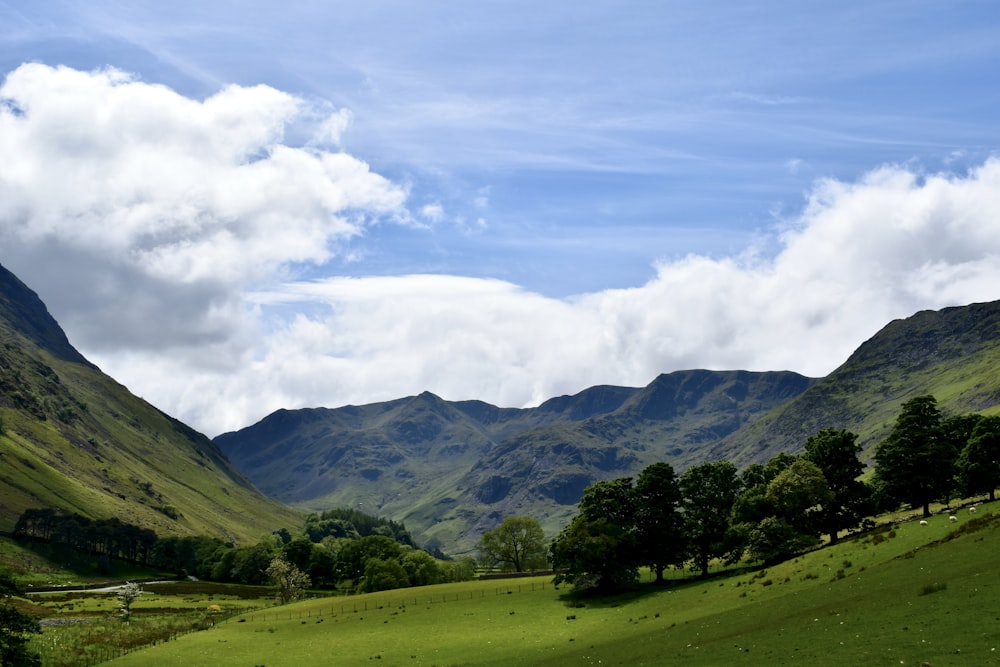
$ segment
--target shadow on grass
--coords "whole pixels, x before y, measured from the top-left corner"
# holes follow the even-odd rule
[[[651,582],[639,583],[617,591],[603,591],[597,588],[569,591],[560,595],[559,599],[569,608],[610,608],[626,606],[637,601],[668,591],[677,591],[705,584],[721,578],[744,574],[758,570],[763,566],[747,566],[733,567],[710,574],[708,576],[692,575],[679,579],[670,579],[661,583]]]

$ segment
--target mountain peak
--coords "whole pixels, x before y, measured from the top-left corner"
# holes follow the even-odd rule
[[[96,368],[79,353],[70,343],[62,329],[48,311],[38,295],[6,268],[0,265],[0,327],[5,323],[16,333],[26,338],[39,347],[60,359]]]

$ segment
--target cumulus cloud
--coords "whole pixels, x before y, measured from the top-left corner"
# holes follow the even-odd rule
[[[919,310],[996,299],[1000,275],[1000,160],[991,160],[967,175],[922,175],[902,166],[881,167],[855,183],[818,182],[803,211],[777,231],[777,254],[715,259],[696,255],[659,265],[654,279],[636,288],[603,291],[568,300],[547,298],[505,282],[453,276],[343,278],[289,283],[273,292],[252,295],[261,310],[306,303],[321,307],[310,316],[296,315],[265,341],[260,359],[244,376],[230,378],[233,401],[264,393],[265,404],[255,407],[261,415],[279,407],[357,403],[394,398],[429,389],[451,399],[477,398],[503,405],[525,405],[601,383],[643,386],[660,372],[695,367],[765,370],[789,369],[816,376],[827,374],[886,323]],[[233,415],[229,426],[238,426],[244,413]]]
[[[0,89],[0,176],[0,234],[9,266],[42,275],[41,291],[57,297],[52,305],[83,346],[92,349],[122,344],[158,347],[177,335],[205,341],[226,338],[243,308],[239,293],[246,286],[272,280],[274,275],[297,263],[321,263],[332,257],[338,241],[362,233],[367,220],[402,213],[405,193],[352,156],[318,147],[338,139],[349,115],[336,110],[320,115],[302,100],[267,86],[231,86],[202,101],[189,99],[165,87],[148,84],[116,69],[91,72],[28,63],[9,74]],[[301,147],[285,143],[285,133],[309,131],[315,130]]]
[[[991,159],[965,174],[927,174],[907,165],[883,165],[853,182],[828,180],[816,182],[801,210],[785,219],[759,245],[733,257],[690,256],[656,264],[654,278],[642,285],[556,300],[499,280],[443,275],[299,278],[302,265],[324,268],[344,240],[363,234],[373,221],[390,217],[413,224],[405,208],[405,189],[372,172],[362,160],[329,148],[347,130],[348,113],[318,109],[298,98],[267,87],[230,87],[205,100],[193,100],[111,69],[92,73],[27,64],[6,77],[0,93],[0,259],[42,295],[81,351],[139,394],[209,434],[244,426],[279,408],[366,403],[430,390],[450,399],[480,399],[507,406],[527,405],[600,383],[643,386],[659,373],[685,368],[790,369],[816,376],[828,373],[888,321],[924,309],[997,299],[1000,282],[1000,160]],[[419,212],[427,220],[445,213],[433,202]]]

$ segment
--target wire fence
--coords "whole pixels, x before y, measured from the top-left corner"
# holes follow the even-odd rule
[[[327,605],[311,605],[305,609],[296,609],[285,606],[269,607],[252,606],[248,607],[231,607],[212,613],[206,622],[194,622],[190,628],[170,631],[144,642],[131,643],[127,646],[115,646],[104,644],[93,644],[76,661],[68,662],[64,659],[57,663],[63,667],[91,667],[170,641],[174,641],[187,634],[210,629],[218,624],[229,622],[246,623],[260,623],[331,618],[341,614],[351,614],[390,608],[403,608],[407,606],[442,604],[548,590],[554,588],[551,583],[534,581],[496,586],[491,590],[484,588],[449,593],[405,595],[405,589],[396,589],[384,597],[371,595],[343,598],[326,598],[338,601]],[[43,665],[49,664],[43,654]]]

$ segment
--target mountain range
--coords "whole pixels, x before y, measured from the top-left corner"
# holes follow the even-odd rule
[[[766,372],[689,370],[660,375],[644,388],[598,386],[527,409],[501,408],[477,401],[448,402],[430,393],[372,405],[278,411],[240,431],[221,435],[214,440],[236,465],[267,494],[293,506],[311,509],[350,506],[405,522],[418,540],[463,552],[471,549],[482,532],[496,526],[506,516],[527,515],[538,519],[550,537],[569,521],[586,486],[598,480],[635,475],[651,462],[666,461],[679,471],[705,461],[726,459],[740,466],[765,461],[779,452],[797,452],[811,434],[829,426],[856,431],[869,459],[875,444],[889,432],[900,405],[913,396],[933,393],[946,413],[997,411],[1000,398],[1000,302],[922,312],[889,324],[826,378],[815,379],[788,372]]]
[[[808,436],[825,427],[846,428],[858,433],[867,458],[890,429],[901,404],[916,395],[934,394],[945,414],[1000,411],[1000,301],[925,312],[889,323],[826,378],[808,378],[792,372],[686,370],[660,375],[645,387],[596,386],[528,408],[497,407],[481,401],[447,401],[430,393],[370,405],[276,411],[256,424],[211,440],[130,393],[76,351],[35,293],[0,266],[0,530],[9,530],[25,508],[54,507],[96,518],[117,517],[167,535],[206,534],[237,542],[255,541],[278,527],[300,528],[304,512],[344,506],[405,523],[419,543],[457,555],[471,551],[479,536],[509,515],[533,516],[551,537],[569,521],[586,486],[598,480],[635,475],[650,463],[665,461],[681,471],[705,461],[725,459],[742,466],[801,448]]]

